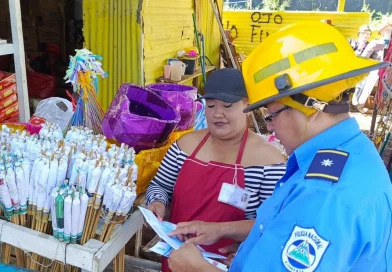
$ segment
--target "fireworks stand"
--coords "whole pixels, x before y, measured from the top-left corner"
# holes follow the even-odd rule
[[[64,227],[64,239],[56,237],[57,230],[52,222],[56,220],[53,214],[58,213],[58,207],[52,210],[51,216],[44,221],[45,209],[41,220],[37,219],[39,212],[31,213],[29,205],[20,201],[19,211],[8,218],[7,202],[2,188],[2,214],[7,220],[0,220],[0,240],[2,244],[2,264],[12,264],[11,254],[14,247],[17,267],[26,267],[33,270],[48,271],[64,271],[67,266],[67,271],[79,271],[79,267],[83,271],[102,271],[113,261],[113,271],[124,271],[125,245],[142,226],[144,221],[142,216],[135,206],[129,217],[123,220],[117,220],[112,216],[108,222],[100,207],[96,209],[86,205],[85,214],[89,219],[90,209],[95,216],[90,216],[91,220],[80,223],[84,227],[78,242],[72,243],[72,238],[66,242],[66,227]],[[13,131],[23,131],[38,134],[43,138],[43,128],[37,130],[36,126],[19,124],[15,125],[9,124],[2,126],[2,135],[7,128]],[[128,206],[130,210],[136,199],[131,197]],[[0,186],[4,186],[3,178],[8,182],[8,173],[6,177],[2,176]],[[15,196],[10,189],[10,199],[15,203],[13,199]],[[96,222],[95,226],[88,228],[89,222]],[[14,172],[18,173],[19,164],[16,164]],[[108,150],[114,150],[113,145],[108,144]],[[26,136],[30,140],[36,136]],[[24,189],[18,187],[18,193]],[[12,189],[11,183],[7,186]],[[46,170],[42,170],[39,176]],[[7,138],[12,138],[12,134]],[[105,196],[109,193],[105,191]]]
[[[155,84],[145,87],[128,84],[122,85],[107,112],[103,110],[97,99],[99,77],[107,77],[100,62],[102,58],[83,48],[70,58],[69,68],[64,79],[73,86],[72,103],[72,116],[64,129],[54,121],[49,120],[50,116],[33,116],[28,123],[0,123],[1,152],[0,175],[0,195],[1,199],[0,222],[1,262],[5,265],[15,265],[21,269],[25,268],[35,271],[104,271],[112,262],[113,272],[124,272],[125,246],[135,234],[135,256],[139,256],[144,220],[136,205],[145,205],[143,195],[171,144],[184,134],[192,131],[195,121],[197,88],[178,84]],[[28,122],[25,75],[17,72],[16,79],[21,122]],[[99,181],[90,192],[88,177],[94,178],[94,170],[101,168]],[[129,207],[118,210],[127,192],[134,206],[131,213]],[[14,54],[22,50],[16,39],[12,49]],[[107,188],[120,188],[122,198],[117,198],[115,190]],[[65,161],[65,169],[60,176],[61,163]],[[116,209],[109,208],[115,201],[119,201]],[[11,51],[11,45],[7,44],[0,47]],[[111,171],[104,180],[104,173],[109,167]],[[56,175],[51,184],[51,169]],[[90,149],[84,149],[88,142]],[[16,21],[20,27],[20,17]],[[75,134],[67,139],[67,134]],[[111,152],[116,156],[106,155]],[[32,120],[40,121],[33,124]]]
[[[184,134],[192,131],[195,121],[197,89],[191,86],[176,84],[154,84],[144,87],[126,83],[121,86],[109,109],[105,114],[97,100],[98,77],[106,78],[107,74],[101,69],[100,57],[85,49],[77,51],[75,56],[71,58],[65,79],[74,86],[73,113],[65,128],[46,118],[43,124],[13,123],[2,124],[0,134],[0,186],[1,202],[0,239],[2,246],[2,264],[13,264],[12,253],[18,267],[42,271],[103,271],[113,260],[113,272],[124,272],[125,246],[136,233],[135,256],[139,253],[144,220],[136,205],[144,205],[143,195],[171,144]]]
[[[136,211],[132,215],[125,223],[116,230],[112,237],[108,242],[104,243],[95,239],[91,239],[83,246],[75,244],[66,244],[57,240],[52,236],[4,221],[0,219],[1,242],[23,250],[26,256],[30,256],[34,253],[40,256],[47,258],[53,262],[57,261],[69,265],[80,268],[84,271],[102,271],[111,263],[113,259],[119,264],[120,271],[124,271],[123,267],[125,254],[118,254],[123,251],[126,244],[131,238],[143,225],[143,218],[140,212]]]
[[[104,77],[108,75],[101,69],[100,58],[85,49],[79,51],[71,59],[66,78],[73,84],[75,96],[73,115],[65,129],[47,120],[41,126],[28,123],[9,123],[1,125],[1,154],[0,177],[1,207],[0,234],[2,263],[7,265],[13,263],[11,256],[14,252],[16,266],[33,270],[46,271],[103,271],[113,260],[113,271],[124,271],[125,245],[142,226],[144,222],[142,215],[136,208],[131,210],[137,195],[135,182],[138,178],[138,168],[135,162],[135,150],[130,146],[121,144],[102,135],[102,120],[104,113],[96,98],[98,76]]]

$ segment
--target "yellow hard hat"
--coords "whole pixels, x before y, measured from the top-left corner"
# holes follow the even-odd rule
[[[278,101],[293,108],[297,109],[309,116],[317,110],[329,113],[337,113],[348,112],[348,103],[343,106],[333,101],[340,97],[342,93],[354,87],[371,71],[386,67],[390,64],[356,56],[350,45],[342,34],[332,26],[321,22],[301,22],[286,27],[274,33],[262,42],[247,58],[243,63],[242,69],[249,99],[251,105],[245,109],[245,113],[274,101]]]

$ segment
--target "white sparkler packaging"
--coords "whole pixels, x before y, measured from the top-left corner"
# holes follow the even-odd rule
[[[50,221],[54,237],[67,243],[78,243],[83,244],[95,236],[99,218],[105,218],[105,227],[100,239],[107,241],[110,237],[115,226],[124,222],[129,214],[136,197],[136,187],[137,167],[134,162],[135,154],[134,150],[123,144],[119,147],[112,145],[108,148],[108,143],[103,135],[94,135],[91,129],[72,127],[67,133],[64,138],[58,126],[48,123],[42,127],[39,135],[30,136],[24,131],[13,131],[4,126],[0,132],[0,181],[1,204],[5,215],[9,218],[16,215],[25,216],[30,227],[41,232],[47,232],[47,225]]]

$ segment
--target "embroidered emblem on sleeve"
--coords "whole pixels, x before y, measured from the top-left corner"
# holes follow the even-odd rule
[[[323,179],[331,181],[337,183],[339,180],[349,156],[349,153],[339,150],[332,150],[334,149],[328,150],[324,149],[318,151],[313,160],[305,176],[305,179]]]
[[[324,239],[318,234],[314,228],[303,228],[295,225],[290,237],[286,243],[283,249],[282,254],[282,260],[283,264],[289,271],[302,272],[308,272],[315,271],[323,257],[330,243],[330,242]]]

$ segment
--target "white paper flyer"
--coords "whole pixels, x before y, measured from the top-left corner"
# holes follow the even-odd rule
[[[160,222],[156,216],[149,210],[141,207],[139,208],[145,218],[147,223],[151,226],[158,235],[164,242],[159,242],[149,250],[166,257],[169,257],[173,249],[175,250],[179,249],[184,242],[180,241],[177,237],[171,237],[167,235],[176,229],[176,225],[166,221]],[[204,258],[209,262],[224,271],[227,271],[227,267],[223,264],[215,261],[211,259],[228,259],[221,255],[216,254],[208,252],[199,247]]]

